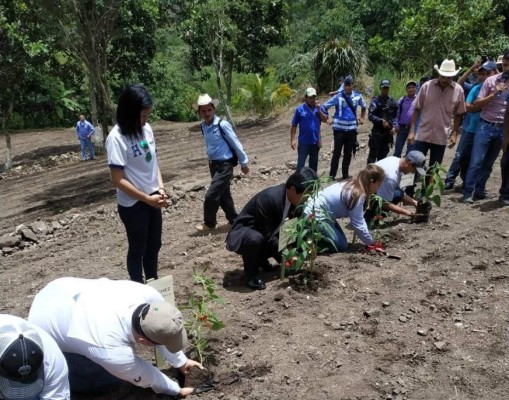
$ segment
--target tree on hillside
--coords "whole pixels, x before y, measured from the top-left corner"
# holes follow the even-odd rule
[[[8,169],[12,166],[13,156],[10,134],[7,128],[8,122],[13,113],[14,107],[24,86],[28,86],[38,73],[37,69],[42,63],[43,56],[47,53],[48,49],[47,45],[39,39],[41,35],[40,27],[35,22],[39,11],[23,2],[7,2],[0,4],[0,79],[2,86],[0,93],[0,115],[2,122],[2,131],[6,138],[7,156],[4,168]]]
[[[373,53],[377,53],[379,58],[387,61],[398,68],[416,72],[426,70],[431,70],[434,64],[438,63],[446,57],[454,59],[459,66],[468,66],[478,55],[485,54],[493,57],[500,53],[508,39],[503,33],[502,28],[503,17],[492,0],[422,0],[411,7],[403,8],[400,22],[393,40],[385,40],[378,36],[370,38],[370,48]]]
[[[365,69],[368,63],[368,59],[363,46],[356,42],[354,38],[350,37],[341,39],[333,39],[322,42],[315,50],[313,56],[313,60],[316,84],[320,91],[331,91],[337,89],[338,77],[345,76],[350,74],[355,76]]]
[[[188,0],[177,2],[174,8],[176,17],[181,23],[181,36],[190,47],[190,57],[192,66],[197,70],[209,66],[213,67],[218,94],[221,101],[226,107],[227,118],[231,121],[229,107],[232,97],[231,88],[233,71],[240,72],[263,72],[268,47],[282,44],[286,38],[287,16],[287,0],[274,0],[270,1],[262,0]]]

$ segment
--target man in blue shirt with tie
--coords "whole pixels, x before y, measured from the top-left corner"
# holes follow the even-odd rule
[[[212,181],[205,195],[204,204],[204,222],[195,227],[200,232],[207,232],[215,229],[217,222],[216,216],[219,206],[223,210],[230,225],[231,225],[237,216],[230,189],[231,180],[233,176],[233,168],[236,164],[236,156],[244,174],[248,174],[249,170],[248,165],[249,160],[230,123],[221,119],[215,115],[217,100],[213,100],[207,93],[199,96],[198,101],[194,106],[203,121],[201,127],[206,147]]]

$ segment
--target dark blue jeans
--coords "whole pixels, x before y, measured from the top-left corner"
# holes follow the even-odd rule
[[[119,215],[125,227],[128,241],[127,267],[130,279],[137,282],[144,283],[143,272],[145,273],[145,279],[157,279],[158,261],[158,254],[161,247],[162,225],[162,215],[161,210],[153,207],[143,202],[139,201],[130,207],[125,207],[118,205],[118,209]]]
[[[398,133],[396,137],[394,154],[392,154],[396,157],[401,157],[403,150],[404,147],[408,137],[409,131],[409,125],[401,125]]]
[[[326,252],[332,253],[337,252],[345,252],[348,248],[348,242],[346,237],[343,231],[337,221],[333,221],[328,219],[324,219],[319,226],[320,231],[323,235],[331,240],[334,243],[334,247],[329,241],[323,240],[318,244],[318,248],[322,250],[326,249]],[[328,226],[327,230],[324,226]]]
[[[317,172],[319,152],[320,148],[318,144],[303,144],[299,143],[297,150],[298,152],[297,169],[304,167],[307,158],[309,155],[309,168]]]
[[[71,391],[77,393],[97,393],[104,389],[110,388],[114,385],[121,384],[122,380],[112,375],[101,366],[84,356],[74,353],[67,353],[63,353],[67,363],[69,372],[69,382]]]
[[[448,171],[446,176],[445,183],[453,185],[457,176],[461,173],[461,177],[464,181],[469,164],[474,140],[475,132],[471,132],[463,131],[460,138],[455,154]]]
[[[489,178],[495,162],[501,149],[503,134],[503,126],[494,126],[481,120],[479,123],[474,139],[471,159],[464,184],[463,197],[466,198],[476,195],[483,196],[485,192],[486,183]]]
[[[226,160],[227,161],[209,161],[209,168],[212,179],[212,181],[205,195],[204,206],[204,223],[211,228],[215,227],[217,223],[217,219],[216,217],[219,207],[223,210],[227,219],[232,224],[237,216],[237,214],[231,194],[230,187],[233,174],[233,167],[230,161]]]
[[[502,183],[499,191],[500,197],[501,199],[505,200],[509,200],[509,149],[507,149],[504,153],[501,159],[500,166],[501,164]]]

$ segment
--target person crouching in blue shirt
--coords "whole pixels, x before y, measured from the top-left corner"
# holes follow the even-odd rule
[[[305,90],[305,102],[296,108],[291,124],[291,146],[292,150],[298,150],[297,170],[304,167],[307,158],[309,155],[309,166],[313,171],[317,172],[319,151],[321,147],[320,127],[322,122],[327,122],[327,116],[321,111],[319,102],[317,100],[317,94],[314,88],[310,87]],[[297,145],[296,136],[297,126],[299,126],[298,147]]]

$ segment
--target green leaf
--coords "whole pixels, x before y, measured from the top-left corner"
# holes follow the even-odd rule
[[[431,199],[435,204],[438,208],[439,207],[441,206],[441,196],[437,194],[438,195],[433,196]]]

